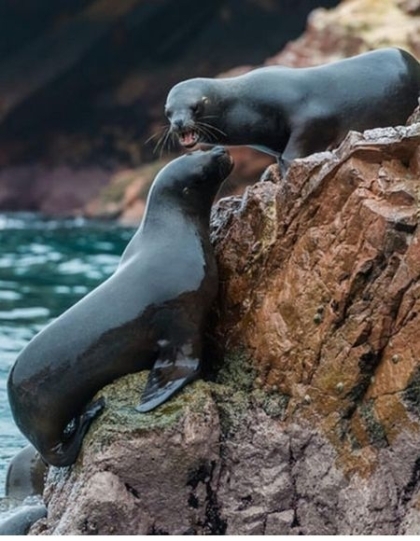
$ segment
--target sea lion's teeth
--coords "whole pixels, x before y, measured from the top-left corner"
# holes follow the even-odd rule
[[[179,135],[180,141],[183,146],[191,146],[195,145],[198,139],[197,135],[195,131],[186,131],[188,132],[184,132]]]

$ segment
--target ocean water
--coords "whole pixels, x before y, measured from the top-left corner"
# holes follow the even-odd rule
[[[0,214],[0,496],[4,496],[4,487],[7,465],[15,453],[28,443],[14,424],[7,398],[6,385],[8,373],[16,357],[21,350],[37,332],[107,278],[115,270],[121,254],[135,231],[130,228],[123,228],[113,224],[87,221],[82,219],[62,220],[45,219],[35,214]]]

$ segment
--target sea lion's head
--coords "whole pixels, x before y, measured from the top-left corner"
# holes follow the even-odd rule
[[[230,173],[233,167],[233,161],[228,151],[223,146],[216,146],[209,150],[199,150],[185,154],[166,165],[159,173],[155,179],[151,191],[150,198],[180,206],[190,214],[209,214],[212,202],[222,183]]]
[[[176,135],[180,144],[187,149],[191,149],[199,142],[211,144],[219,144],[224,142],[223,132],[217,126],[217,120],[220,115],[220,108],[212,91],[212,79],[198,78],[184,81],[174,86],[169,93],[167,99],[165,107],[165,113],[170,123],[170,133]]]

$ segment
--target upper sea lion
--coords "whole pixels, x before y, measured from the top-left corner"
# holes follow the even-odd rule
[[[276,66],[259,68],[237,77],[215,79],[207,78],[197,78],[183,81],[172,88],[167,98],[165,112],[170,122],[170,132],[177,135],[181,146],[191,148],[199,142],[211,144],[248,145],[276,156],[284,173],[291,161],[338,145],[350,130],[362,131],[366,129],[404,124],[417,105],[420,91],[420,66],[417,60],[407,52],[396,48],[384,48],[321,66],[306,68],[292,68]]]
[[[173,161],[160,171],[151,187],[142,224],[128,245],[114,274],[98,287],[35,336],[18,357],[9,375],[8,386],[9,401],[16,424],[48,463],[57,466],[66,466],[75,462],[84,436],[91,422],[104,408],[103,400],[91,402],[97,391],[122,375],[152,368],[138,410],[147,411],[159,405],[199,374],[202,351],[202,337],[205,320],[217,292],[218,282],[216,262],[209,238],[209,223],[212,202],[221,184],[233,168],[231,159],[224,147],[215,147],[211,151],[190,153]]]

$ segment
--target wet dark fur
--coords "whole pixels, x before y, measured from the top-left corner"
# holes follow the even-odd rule
[[[152,369],[138,410],[147,411],[159,405],[199,374],[201,356],[203,324],[217,291],[217,270],[212,247],[209,240],[209,225],[211,205],[220,185],[232,168],[230,157],[221,146],[210,151],[191,153],[171,162],[157,176],[150,191],[143,223],[126,248],[118,268],[110,278],[35,336],[16,360],[8,380],[9,401],[16,424],[48,463],[57,466],[71,465],[77,458],[84,435],[92,421],[104,408],[103,400],[90,403],[97,391],[120,376],[146,369]]]
[[[366,129],[404,124],[417,105],[420,91],[420,64],[408,52],[388,47],[322,66],[309,68],[264,67],[237,77],[218,79],[197,78],[178,83],[169,93],[166,104],[166,113],[171,124],[171,133],[181,135],[192,130],[197,136],[199,141],[211,144],[248,145],[276,156],[285,171],[291,161],[338,145],[350,130],[362,131]]]

